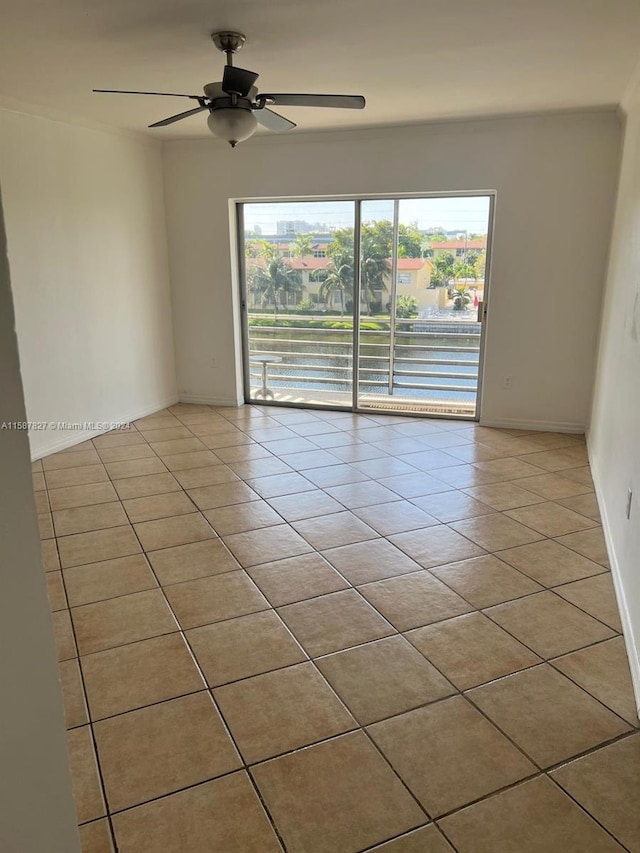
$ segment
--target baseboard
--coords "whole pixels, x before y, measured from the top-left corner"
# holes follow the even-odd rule
[[[479,422],[481,426],[494,428],[515,429],[567,433],[583,434],[585,431],[585,425],[581,423],[548,421],[534,421],[514,419],[486,418],[481,417]]]
[[[48,442],[45,447],[41,447],[31,455],[31,460],[35,461],[41,458],[66,449],[103,434],[110,430],[79,430],[69,433],[55,434],[56,438]],[[173,394],[170,398],[139,408],[124,414],[108,418],[111,423],[127,423],[145,417],[170,406],[178,402],[178,396]]]
[[[600,484],[597,461],[592,454],[589,439],[589,435],[587,432],[587,448],[598,506],[600,511],[603,533],[608,554],[613,582],[621,618],[623,632],[636,704],[637,713],[640,719],[640,649],[634,635],[624,590],[622,585],[620,569],[607,512]]]
[[[236,407],[244,405],[244,401],[239,401],[235,398],[227,397],[217,397],[205,395],[198,395],[179,393],[179,402],[184,403],[198,404],[225,407]]]

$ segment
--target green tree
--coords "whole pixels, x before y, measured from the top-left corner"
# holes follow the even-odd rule
[[[375,297],[375,291],[386,291],[385,277],[389,274],[391,267],[389,260],[391,243],[387,238],[384,228],[373,227],[367,224],[362,226],[361,237],[360,280],[361,299],[366,307],[367,313],[371,315],[371,304]],[[331,262],[334,258],[354,269],[354,240],[353,229],[342,229],[334,233],[332,242],[327,248],[327,255]]]
[[[336,230],[333,234],[333,238],[331,243],[327,246],[326,253],[327,257],[331,257],[338,252],[345,251],[349,253],[352,259],[354,252],[354,234],[353,229],[349,228]]]
[[[297,310],[302,313],[311,311],[316,307],[312,301],[309,297],[306,297],[300,301],[297,306]]]
[[[375,299],[376,291],[386,292],[385,275],[389,273],[391,268],[385,247],[378,242],[375,235],[364,228],[361,235],[361,257],[360,261],[361,273],[361,296],[366,307],[367,313],[370,317],[372,312],[371,303]]]
[[[273,304],[275,317],[277,317],[279,299],[284,307],[286,303],[287,296],[293,294],[300,295],[304,289],[301,280],[300,273],[292,268],[274,247],[267,248],[263,257],[263,264],[256,266],[252,273],[249,285],[250,292],[259,299],[263,306]]]
[[[391,221],[387,220],[378,220],[373,222],[363,223],[361,238],[363,243],[367,236],[379,247],[380,251],[388,257],[391,257],[393,241],[393,225]]]
[[[472,279],[476,278],[476,274],[475,266],[466,262],[456,262],[453,267],[453,277],[455,280]]]
[[[467,310],[472,300],[469,291],[463,287],[456,287],[453,299],[453,310],[458,311]]]
[[[407,225],[399,224],[398,245],[398,253],[399,257],[418,258],[422,256],[423,236],[414,224]]]
[[[423,237],[416,225],[412,224],[407,225],[400,223],[398,229],[398,257],[419,258],[422,254]],[[362,228],[362,234],[370,234],[388,258],[391,258],[393,249],[393,223],[389,220],[380,220],[370,223],[365,223]]]
[[[465,262],[469,265],[475,269],[477,263],[481,253],[477,250],[469,250],[466,255]]]
[[[291,256],[300,258],[312,256],[313,254],[313,235],[300,233],[296,235],[295,240],[290,245],[290,250]]]
[[[333,307],[334,296],[337,291],[340,295],[340,313],[344,316],[346,298],[352,298],[354,274],[353,263],[353,252],[343,247],[339,247],[328,255],[328,263],[326,269],[327,274],[319,287],[319,295],[328,307]]]
[[[431,284],[436,287],[441,287],[448,286],[451,280],[454,276],[454,268],[455,260],[453,255],[449,252],[444,252],[437,255],[432,262],[432,267],[430,279]]]
[[[484,279],[485,274],[486,256],[486,250],[470,250],[466,255],[464,261],[469,268],[469,272],[470,274],[465,277],[477,279]]]
[[[474,259],[474,264],[475,278],[484,280],[485,276],[486,260],[486,250],[483,250],[476,253],[476,257]]]
[[[257,239],[247,239],[245,242],[245,257],[253,259],[259,257],[264,253],[265,241]]]
[[[396,318],[412,318],[418,316],[418,302],[416,298],[410,295],[401,295],[397,297],[396,304],[396,310],[395,314]]]
[[[258,240],[257,239],[245,244],[245,256],[249,258],[260,258],[266,260],[270,259],[279,253],[277,246],[270,242],[262,239]]]

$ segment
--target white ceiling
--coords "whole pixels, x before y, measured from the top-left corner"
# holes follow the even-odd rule
[[[363,111],[281,108],[303,130],[371,126],[441,119],[614,105],[620,101],[640,52],[640,1],[631,0],[386,0],[164,0],[0,0],[0,102],[26,105],[84,120],[134,130],[145,130],[147,124],[190,107],[183,99],[91,94],[92,87],[200,93],[203,83],[220,80],[224,59],[208,38],[213,29],[239,29],[249,38],[235,64],[261,73],[258,85],[263,91],[349,93],[366,95],[368,107]],[[205,116],[198,115],[163,130],[147,131],[157,137],[207,136]]]

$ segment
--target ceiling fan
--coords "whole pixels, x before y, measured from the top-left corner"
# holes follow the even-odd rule
[[[207,122],[211,134],[229,142],[232,148],[239,142],[247,139],[255,132],[258,123],[273,132],[282,132],[295,128],[296,124],[268,108],[268,106],[300,106],[361,109],[365,108],[365,97],[357,95],[302,94],[260,94],[255,84],[259,74],[233,66],[233,55],[242,48],[246,40],[242,33],[231,31],[221,31],[210,34],[214,44],[227,58],[222,81],[204,85],[202,95],[96,89],[92,91],[104,93],[156,95],[188,98],[197,101],[200,106],[151,124],[150,128],[166,126],[203,111],[209,110]]]

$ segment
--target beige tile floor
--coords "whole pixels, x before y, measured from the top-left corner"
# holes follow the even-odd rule
[[[368,849],[400,853],[577,853],[640,849],[640,737],[620,624],[584,443],[580,437],[489,429],[469,423],[249,406],[235,410],[180,404],[34,464],[34,483],[65,698],[72,774],[84,853],[271,853],[357,853]]]

